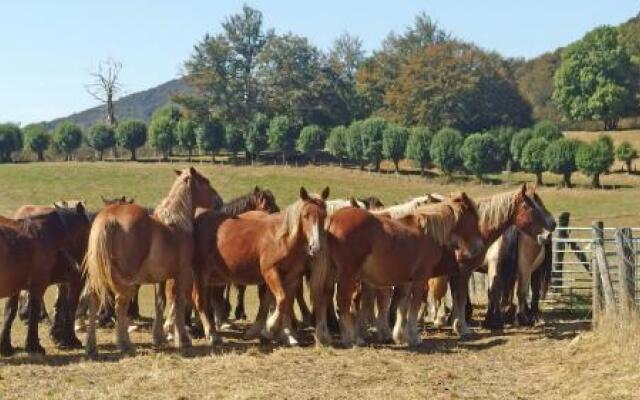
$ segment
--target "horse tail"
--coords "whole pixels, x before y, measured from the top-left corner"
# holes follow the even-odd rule
[[[535,271],[533,273],[532,279],[536,279],[539,280],[539,295],[541,299],[545,299],[549,289],[551,281],[552,269],[553,245],[551,240],[548,240],[544,245],[544,259],[541,266]]]
[[[310,276],[309,283],[311,302],[315,310],[320,304],[323,304],[324,297],[327,290],[332,283],[332,264],[328,238],[326,233],[325,233],[321,249],[316,255],[312,257],[309,264],[310,266]]]
[[[94,294],[99,300],[100,306],[104,306],[110,300],[110,294],[115,292],[115,285],[113,279],[113,272],[115,265],[112,255],[113,241],[118,225],[114,218],[103,219],[96,220],[92,226],[89,237],[87,251],[84,264],[84,273],[86,276],[86,290],[90,293]]]
[[[519,243],[518,245],[519,232],[517,228],[511,227],[504,233],[503,238],[505,244],[500,255],[498,265],[497,271],[504,285],[503,295],[513,292],[518,271],[518,263]]]

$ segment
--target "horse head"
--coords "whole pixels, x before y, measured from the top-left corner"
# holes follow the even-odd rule
[[[535,239],[541,244],[543,244],[548,241],[556,227],[556,222],[553,216],[546,208],[541,198],[537,195],[535,186],[528,188],[526,184],[523,184],[519,191],[517,198],[518,198],[515,214],[515,226],[523,233]]]
[[[475,203],[467,196],[465,192],[453,196],[448,200],[448,204],[452,207],[455,215],[457,216],[456,221],[451,231],[451,236],[452,242],[456,249],[456,253],[459,261],[469,260],[477,257],[484,252],[485,246],[479,226],[479,217]]]
[[[326,246],[324,225],[327,214],[325,202],[329,195],[329,187],[325,188],[319,197],[309,195],[305,188],[301,186],[300,191],[300,199],[301,203],[299,221],[300,219],[300,228],[306,239],[308,247],[308,254],[312,256],[317,254]]]
[[[175,172],[186,184],[188,184],[191,191],[192,202],[192,206],[194,210],[197,208],[209,208],[215,210],[219,209],[223,203],[221,196],[217,192],[211,185],[209,179],[208,179],[192,167],[190,167],[181,171],[176,169]]]
[[[276,202],[275,196],[271,191],[267,189],[263,190],[256,186],[252,195],[254,201],[256,205],[256,210],[264,211],[268,213],[275,213],[280,211],[280,209]]]

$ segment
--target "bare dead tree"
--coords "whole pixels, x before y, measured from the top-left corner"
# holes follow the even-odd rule
[[[122,92],[123,88],[120,82],[120,73],[122,69],[122,64],[111,58],[101,61],[98,65],[97,71],[89,72],[94,81],[84,86],[88,93],[97,100],[106,105],[107,111],[105,121],[108,126],[113,127],[117,124],[113,103],[118,96]]]

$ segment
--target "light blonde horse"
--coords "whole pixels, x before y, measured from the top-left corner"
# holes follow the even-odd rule
[[[147,210],[135,204],[111,205],[100,211],[94,220],[89,237],[88,251],[84,266],[87,277],[87,288],[90,299],[86,352],[90,355],[96,355],[96,314],[99,302],[103,304],[108,300],[110,292],[115,294],[117,347],[124,353],[133,354],[135,349],[129,338],[127,306],[138,285],[146,283],[158,283],[175,278],[176,304],[175,345],[180,348],[190,346],[191,342],[185,328],[185,292],[192,286],[193,222],[196,208],[219,208],[223,201],[206,178],[191,167],[177,172],[177,177],[168,195],[155,210],[153,216],[149,216]],[[162,329],[162,310],[156,298],[156,314],[153,326],[153,340],[155,346],[160,346],[164,339]]]

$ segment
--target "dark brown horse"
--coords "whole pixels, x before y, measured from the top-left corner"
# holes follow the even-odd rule
[[[287,207],[284,211],[272,214],[251,211],[249,216],[232,217],[222,213],[209,211],[198,216],[195,223],[194,289],[194,302],[204,326],[206,338],[213,344],[219,342],[212,314],[207,302],[211,288],[229,283],[248,284],[266,284],[275,301],[275,311],[266,322],[263,334],[271,340],[280,331],[283,341],[290,346],[298,344],[292,333],[293,301],[308,259],[322,251],[326,245],[324,231],[324,222],[326,215],[325,201],[329,194],[327,187],[319,197],[310,196],[305,189],[301,187],[299,200]],[[262,301],[265,308],[270,302]]]
[[[25,349],[31,353],[45,353],[38,339],[38,323],[44,290],[52,283],[64,283],[69,285],[70,301],[74,299],[76,305],[81,288],[78,267],[86,248],[86,240],[90,224],[83,206],[80,202],[74,209],[43,210],[26,218],[16,219],[0,218],[0,297],[10,297],[5,306],[4,319],[0,341],[0,355],[10,355],[14,352],[10,336],[12,323],[16,315],[20,290],[28,290],[30,299],[27,339]],[[58,332],[53,331],[52,335],[57,343],[64,346],[74,346],[77,341],[72,328]],[[66,321],[67,315],[61,320]]]
[[[222,201],[207,179],[193,168],[188,168],[181,171],[176,171],[177,177],[168,195],[155,210],[153,216],[149,216],[147,210],[135,204],[107,206],[99,212],[92,224],[85,266],[90,305],[86,352],[91,355],[96,354],[96,328],[95,319],[98,303],[108,301],[109,292],[115,293],[117,342],[121,352],[134,354],[135,350],[129,338],[127,308],[136,286],[145,283],[158,283],[175,278],[176,303],[175,344],[180,348],[190,346],[191,342],[185,328],[184,314],[185,306],[185,292],[192,286],[193,226],[194,215],[197,208],[220,208]],[[162,330],[162,312],[156,300],[156,314],[153,327],[154,345],[159,346],[164,342]]]
[[[362,341],[354,328],[354,317],[350,306],[358,279],[374,287],[385,287],[394,286],[403,293],[398,304],[398,316],[393,335],[395,341],[400,343],[407,342],[411,345],[418,344],[417,316],[423,296],[425,283],[442,257],[444,247],[454,243],[460,250],[461,257],[472,258],[484,250],[478,228],[478,217],[474,203],[463,193],[444,203],[420,206],[412,214],[401,220],[396,220],[383,216],[379,216],[357,208],[346,208],[335,213],[327,221],[330,261],[336,270],[338,282],[338,304],[343,344],[348,346]],[[329,340],[324,321],[319,321],[316,332],[319,343],[325,343]],[[316,318],[323,319],[326,301],[316,302]]]

